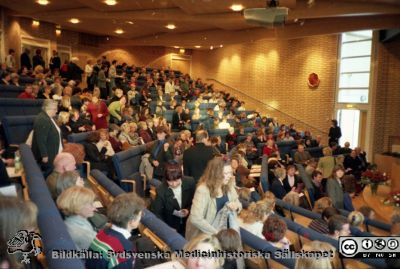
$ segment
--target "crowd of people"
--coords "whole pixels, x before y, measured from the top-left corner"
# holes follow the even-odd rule
[[[322,218],[311,221],[309,228],[335,239],[350,234],[350,226],[361,228],[364,218],[373,219],[373,212],[367,207],[355,211],[351,201],[362,189],[360,182],[361,173],[369,166],[364,152],[356,146],[353,150],[347,142],[343,148],[338,145],[342,130],[333,119],[327,145],[323,142],[325,138],[297,129],[294,124],[280,124],[277,118],[271,118],[254,111],[247,113],[244,102],[202,81],[169,69],[149,69],[121,64],[114,60],[110,63],[105,56],[93,63],[89,60],[84,69],[78,68],[76,58],[62,65],[55,51],[47,69],[38,49],[31,62],[28,49],[21,56],[21,68],[16,72],[15,51],[10,50],[6,63],[1,66],[1,83],[19,85],[18,79],[24,76],[37,78],[33,85],[25,85],[25,90],[18,98],[44,99],[42,112],[35,119],[33,130],[27,142],[44,174],[51,194],[64,218],[68,230],[78,249],[89,249],[105,253],[109,251],[135,250],[146,251],[152,247],[132,239],[132,231],[137,229],[146,206],[158,217],[188,240],[185,250],[244,250],[240,239],[239,226],[282,250],[294,250],[293,242],[288,239],[284,210],[275,204],[276,199],[320,213]],[[144,144],[148,146],[139,169],[157,190],[154,199],[140,197],[132,192],[118,196],[100,213],[93,204],[98,198],[76,170],[83,161],[88,161],[93,169],[99,169],[118,184],[111,158],[117,153]],[[33,203],[0,196],[1,264],[10,264],[0,268],[18,268],[13,257],[4,254],[5,243],[19,229],[35,229],[37,209]],[[244,268],[244,260],[188,258],[181,261],[184,268]],[[142,260],[107,258],[105,254],[102,259],[85,260],[85,268],[145,268]],[[260,190],[260,179],[252,176],[249,169],[260,164],[262,156],[268,156],[268,175],[267,190]],[[331,268],[329,259],[312,260],[298,259],[295,268]],[[293,159],[288,156],[281,156],[277,141],[296,141],[298,147]],[[90,132],[84,144],[67,143],[69,134]],[[305,251],[332,249],[329,244],[316,241],[303,245]],[[306,149],[322,146],[324,158],[314,159]],[[209,136],[208,131],[213,129],[227,129],[227,137]],[[348,218],[341,216],[338,209],[353,211]],[[164,115],[167,110],[175,110],[169,123]],[[260,157],[256,146],[265,143]],[[253,127],[252,133],[245,133],[245,127]],[[10,160],[2,159],[1,164],[13,164]],[[192,122],[199,122],[198,127],[193,131]],[[313,188],[305,188],[307,179]],[[303,176],[295,164],[305,171]],[[391,233],[398,236],[398,229]],[[204,110],[202,104],[210,105]]]

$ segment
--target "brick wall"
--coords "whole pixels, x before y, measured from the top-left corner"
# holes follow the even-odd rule
[[[373,145],[373,153],[380,153],[389,150],[388,145],[389,136],[400,136],[400,41],[398,38],[396,41],[385,43],[377,43],[377,78],[376,85],[377,89],[373,101],[372,109],[373,121],[372,132],[374,136]]]
[[[254,98],[283,111],[287,114],[326,132],[329,128],[331,118],[333,114],[336,82],[338,38],[337,34],[298,39],[273,41],[261,40],[245,44],[233,45],[206,51],[193,51],[193,73],[196,77],[209,78],[214,78],[249,95]],[[281,113],[270,109],[251,98],[244,98],[252,109],[256,108],[262,112],[280,118],[282,122],[288,123],[292,122],[302,129],[310,129],[315,133],[317,131]],[[309,88],[307,84],[308,75],[313,72],[317,73],[321,81],[320,86],[314,90]]]

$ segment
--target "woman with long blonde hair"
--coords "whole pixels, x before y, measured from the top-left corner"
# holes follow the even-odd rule
[[[208,162],[208,164],[199,182],[195,192],[191,209],[191,213],[187,223],[186,232],[186,238],[189,240],[202,232],[208,234],[214,234],[219,231],[212,224],[217,214],[225,205],[232,211],[240,212],[242,206],[238,199],[238,195],[235,189],[235,180],[233,176],[232,168],[230,164],[225,162],[223,158],[218,155]]]

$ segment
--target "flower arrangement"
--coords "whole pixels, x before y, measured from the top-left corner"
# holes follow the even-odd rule
[[[361,178],[361,184],[365,186],[368,185],[371,187],[371,191],[374,196],[377,192],[378,186],[385,183],[388,179],[387,175],[386,174],[381,172],[376,169],[376,166],[374,166],[362,173]]]
[[[400,207],[400,191],[394,191],[389,194],[389,197],[384,200],[384,204],[387,205],[391,205],[396,207]]]

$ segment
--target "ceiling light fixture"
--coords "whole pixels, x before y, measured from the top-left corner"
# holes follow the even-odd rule
[[[123,34],[124,32],[124,30],[122,29],[116,29],[115,32],[117,34]]]
[[[231,5],[230,9],[236,12],[242,11],[244,7],[242,6],[244,5],[238,4],[234,4],[232,5]]]
[[[196,45],[195,48],[201,48],[201,46],[200,45]]]
[[[117,4],[117,1],[115,0],[105,0],[104,2],[106,5],[113,6]]]
[[[60,28],[56,28],[55,32],[57,36],[60,36],[62,32]]]
[[[210,46],[210,50],[213,50],[215,48],[212,46]]]
[[[220,47],[221,48],[224,46],[221,44]]]
[[[175,49],[179,49],[181,47],[177,46],[174,46]]]
[[[80,23],[80,20],[76,18],[72,18],[68,21],[74,24],[76,24]]]
[[[126,23],[133,25],[135,23],[132,21],[126,21]]]
[[[32,20],[32,26],[35,26],[36,27],[40,25],[40,22],[37,20]]]
[[[169,24],[165,26],[166,28],[172,30],[176,28],[177,27],[173,24]]]
[[[47,0],[38,0],[36,1],[39,5],[43,5],[44,6],[49,4],[50,2]]]
[[[179,51],[180,54],[184,54],[185,53],[185,49],[183,48],[182,47]]]

